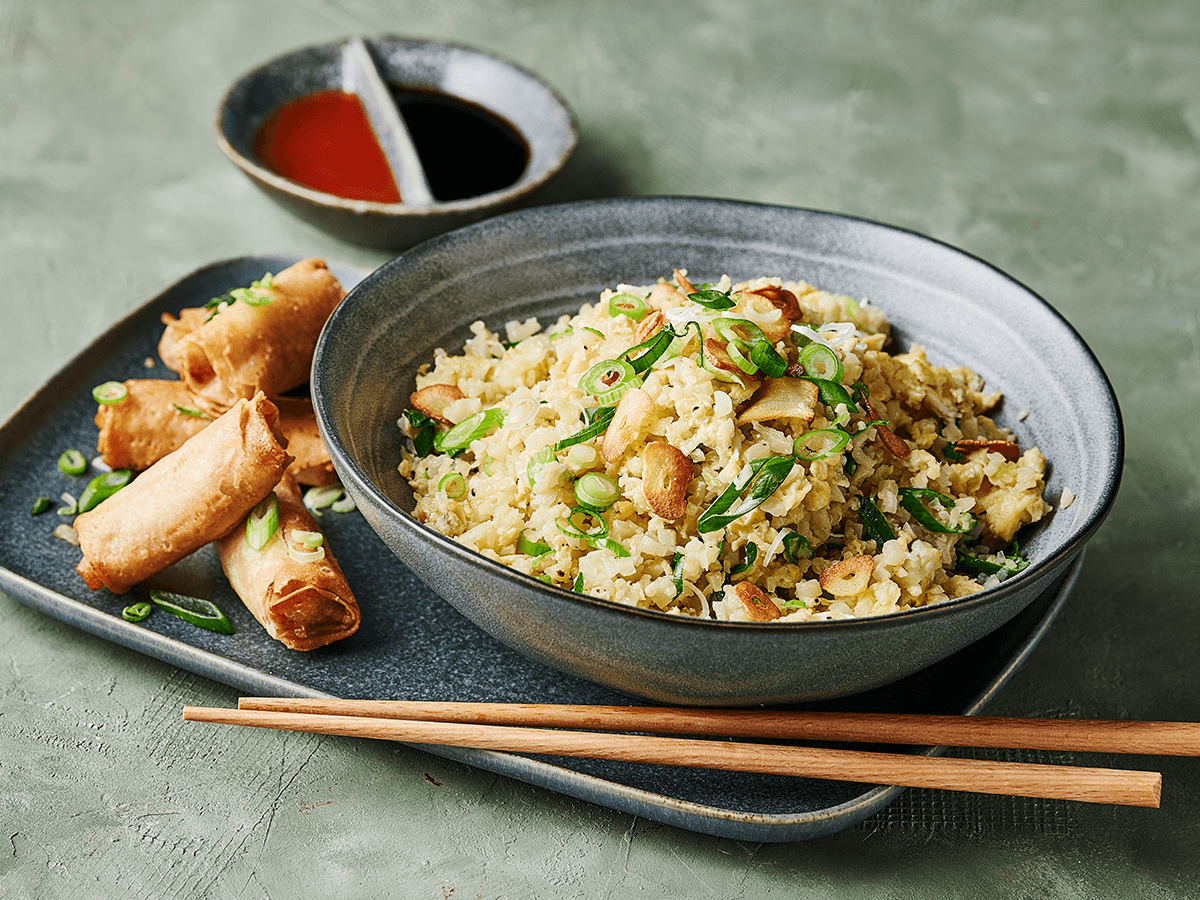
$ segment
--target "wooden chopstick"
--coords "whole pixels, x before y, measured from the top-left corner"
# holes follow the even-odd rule
[[[861,713],[569,705],[275,698],[240,698],[239,709],[245,709],[467,723],[758,738],[870,743],[1166,755],[1200,755],[1200,723],[1051,719]]]
[[[1149,807],[1159,806],[1162,775],[1150,772],[1015,763],[666,737],[370,717],[240,709],[183,708],[183,720],[401,741],[418,744],[447,745],[509,752],[545,754],[773,774],[862,783],[896,785]]]

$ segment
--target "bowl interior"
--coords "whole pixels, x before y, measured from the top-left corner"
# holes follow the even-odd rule
[[[558,95],[537,77],[518,66],[468,47],[411,39],[384,37],[363,40],[380,76],[390,87],[439,93],[477,107],[506,122],[522,138],[530,156],[522,175],[510,186],[482,196],[436,204],[438,208],[454,209],[503,202],[540,186],[561,167],[577,142],[574,117]],[[284,103],[321,90],[349,89],[343,51],[345,40],[302,49],[272,61],[248,73],[231,87],[218,110],[217,129],[233,158],[245,171],[277,188],[305,194],[314,201],[343,206],[353,202],[296,186],[262,166],[255,149],[255,140],[265,120]],[[403,204],[371,204],[394,209],[396,215],[408,210]]]

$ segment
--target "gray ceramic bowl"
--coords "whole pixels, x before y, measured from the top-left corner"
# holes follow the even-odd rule
[[[1104,518],[1115,496],[1124,455],[1119,407],[1104,373],[1080,337],[1046,302],[993,267],[929,238],[870,222],[822,212],[706,199],[640,198],[550,206],[501,216],[425,243],[376,271],[352,291],[330,319],[316,350],[312,386],[321,429],[344,483],[368,521],[398,557],[440,595],[497,639],[540,661],[635,696],[677,704],[747,705],[807,701],[861,692],[918,671],[994,630],[1039,596],[1073,559]],[[926,609],[870,619],[796,624],[745,624],[695,620],[632,608],[558,589],[489,561],[416,521],[410,489],[396,472],[402,441],[395,422],[408,403],[417,367],[430,361],[435,347],[459,349],[477,318],[498,329],[507,320],[571,312],[616,282],[649,283],[675,268],[686,268],[697,281],[771,274],[874,301],[889,314],[900,348],[919,341],[939,365],[970,365],[1007,398],[997,419],[1017,432],[1023,446],[1039,446],[1051,462],[1047,494],[1055,505],[1068,489],[1076,500],[1044,520],[1022,546],[1034,564],[995,589]]]
[[[215,122],[219,147],[267,195],[303,220],[348,242],[387,249],[403,249],[427,238],[527,203],[533,194],[559,172],[576,146],[578,133],[574,116],[560,97],[533,74],[516,65],[468,47],[410,39],[384,37],[372,39],[350,39],[302,49],[271,61],[245,75],[230,88],[220,104]],[[300,185],[266,168],[255,149],[255,141],[266,118],[288,101],[322,90],[347,90],[360,95],[401,190],[402,203],[384,203],[350,200]],[[422,161],[387,89],[439,93],[498,118],[512,127],[528,151],[527,165],[513,184],[476,196],[441,201],[427,191],[425,172],[434,161]]]

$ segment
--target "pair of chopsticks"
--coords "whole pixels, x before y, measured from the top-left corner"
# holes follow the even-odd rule
[[[1158,772],[1008,762],[674,737],[682,734],[745,738],[1167,755],[1200,755],[1200,723],[1147,722],[640,707],[279,698],[240,698],[238,709],[184,707],[184,720],[511,752],[555,755],[796,776],[832,780],[1149,807],[1159,807],[1162,777]]]

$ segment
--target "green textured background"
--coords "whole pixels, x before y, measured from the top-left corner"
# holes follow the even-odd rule
[[[1077,327],[1107,369],[1121,403],[1129,439],[1124,483],[1112,515],[1093,542],[1076,591],[1049,635],[988,712],[1015,715],[1200,720],[1197,605],[1200,442],[1200,6],[1193,2],[1035,2],[1016,0],[597,2],[310,0],[301,3],[0,1],[0,417],[4,417],[109,324],[191,270],[218,259],[262,252],[305,253],[371,268],[388,258],[317,233],[271,204],[216,150],[211,121],[224,88],[247,69],[296,47],[356,34],[394,34],[469,43],[537,70],[580,117],[582,146],[546,200],[632,194],[708,195],[837,210],[915,229],[987,259],[1042,294]],[[1200,897],[1200,761],[1054,754],[1018,758],[1155,768],[1165,775],[1159,811],[912,791],[864,824],[829,838],[794,845],[750,844],[701,836],[622,815],[404,748],[312,736],[180,728],[182,705],[232,705],[234,691],[90,637],[0,595],[0,898],[105,896],[336,897],[1068,897]]]

